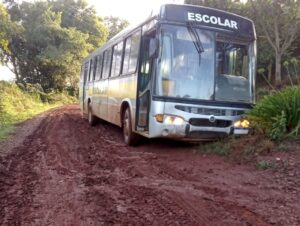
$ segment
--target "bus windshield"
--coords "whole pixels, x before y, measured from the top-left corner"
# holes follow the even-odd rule
[[[250,59],[249,54],[249,45],[238,43],[231,41],[233,38],[224,37],[216,32],[195,28],[192,34],[190,28],[183,26],[163,25],[161,32],[161,53],[158,61],[156,87],[155,93],[160,96],[197,99],[242,102],[251,102],[252,100],[250,91],[249,72]],[[199,45],[195,41],[195,36],[199,41],[203,50],[199,51]]]

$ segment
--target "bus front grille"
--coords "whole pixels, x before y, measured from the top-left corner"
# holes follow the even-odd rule
[[[198,107],[193,107],[177,105],[176,104],[175,108],[182,111],[195,114],[207,115],[222,116],[235,116],[242,115],[246,112],[245,111],[241,110],[221,109],[208,108]]]
[[[192,118],[189,121],[190,124],[194,126],[209,127],[214,127],[225,128],[230,126],[231,124],[232,126],[232,121],[228,120],[221,120],[217,119],[213,122],[209,121],[209,119]]]

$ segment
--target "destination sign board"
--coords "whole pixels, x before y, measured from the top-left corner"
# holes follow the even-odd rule
[[[240,16],[223,11],[205,7],[201,7],[189,5],[185,5],[165,4],[161,10],[161,19],[164,19],[168,21],[181,22],[191,22],[194,24],[198,24],[204,26],[231,31],[237,33],[242,36],[246,36],[254,38],[254,34],[255,34],[253,25],[251,20],[245,18]]]

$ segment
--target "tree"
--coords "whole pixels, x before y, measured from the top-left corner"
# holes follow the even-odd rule
[[[77,0],[79,1],[71,0],[57,0],[53,1],[51,5],[54,12],[61,13],[61,26],[65,28],[75,28],[81,32],[89,35],[87,42],[93,45],[94,48],[97,48],[105,43],[107,39],[108,34],[108,30],[102,18],[98,16],[94,7],[89,7],[85,0]]]
[[[275,54],[275,85],[280,86],[282,82],[281,70],[282,58],[288,51],[291,46],[296,39],[297,34],[300,30],[300,1],[298,0],[250,0],[251,4],[253,8],[254,18],[256,23],[260,28],[263,34],[271,46]]]
[[[22,2],[20,5],[15,3],[10,6],[9,10],[11,17],[23,28],[22,32],[9,38],[9,52],[6,53],[6,57],[12,64],[18,83],[27,83],[40,84],[46,92],[55,89],[60,91],[68,87],[75,89],[77,88],[79,78],[81,61],[85,57],[92,51],[104,43],[108,33],[106,28],[102,22],[102,19],[97,16],[95,10],[87,6],[86,2],[82,1],[69,0],[63,1],[60,0],[56,1],[50,1]]]
[[[6,55],[10,51],[9,48],[9,38],[20,31],[20,27],[19,27],[11,20],[10,16],[7,11],[4,5],[0,4],[0,63],[6,63],[7,60]]]
[[[104,22],[106,25],[109,31],[109,34],[108,39],[110,39],[120,32],[122,30],[128,26],[129,24],[130,23],[126,20],[122,19],[118,17],[109,16],[104,18]]]
[[[231,11],[236,11],[238,3],[239,5],[240,3],[240,1],[238,0],[185,0],[185,3],[188,4],[205,6],[213,8],[215,8],[223,10],[233,12]]]

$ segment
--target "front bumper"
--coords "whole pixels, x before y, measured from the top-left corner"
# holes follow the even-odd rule
[[[234,128],[234,126],[229,126],[225,128],[200,126],[195,126],[191,125],[187,122],[181,125],[166,125],[165,123],[161,123],[155,122],[155,133],[153,137],[162,137],[183,140],[211,140],[228,137],[228,136],[233,135],[245,135],[249,133],[249,129]]]

